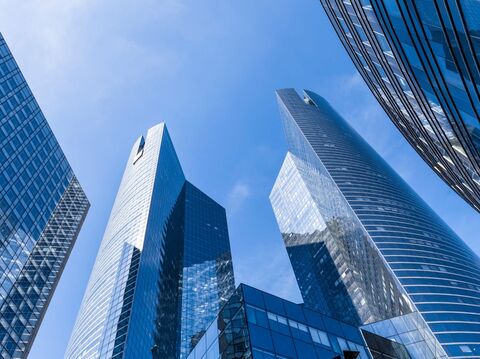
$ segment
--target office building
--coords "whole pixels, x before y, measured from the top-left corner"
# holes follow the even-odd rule
[[[480,353],[480,282],[477,278],[480,273],[480,259],[408,185],[358,134],[323,98],[307,90],[303,99],[293,89],[277,90],[277,95],[289,150],[271,194],[271,202],[306,305],[355,325],[368,324],[418,312],[427,325],[449,357],[472,357]],[[435,357],[443,357],[442,349],[435,346]],[[429,332],[424,330],[425,340],[429,341]]]
[[[378,358],[398,358],[407,359],[411,358],[404,345],[339,321],[307,308],[301,304],[296,304],[243,284],[241,284],[222,309],[188,357],[188,359],[230,358],[247,359],[272,359],[277,358],[310,359],[357,358],[361,359]]]
[[[346,50],[371,91],[394,123],[415,150],[436,173],[471,206],[480,212],[480,96],[480,2],[471,0],[450,1],[416,0],[390,0],[386,1],[372,0],[321,0],[322,5]]]
[[[0,357],[5,358],[26,358],[76,239],[89,207],[88,201],[21,72],[3,38],[0,33]]]
[[[65,358],[163,358],[185,358],[221,306],[235,289],[225,210],[206,195],[186,180],[165,125],[163,123],[149,129],[146,136],[138,138],[131,151],[120,186],[70,341]]]

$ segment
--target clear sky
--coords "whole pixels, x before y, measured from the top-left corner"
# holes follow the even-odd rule
[[[301,300],[268,199],[269,194],[286,151],[274,90],[282,87],[308,88],[325,97],[413,187],[478,254],[480,250],[480,216],[451,191],[419,158],[397,131],[363,83],[330,26],[318,0],[204,0],[198,1],[176,0],[0,0],[0,28],[92,204],[91,209],[67,265],[31,351],[30,359],[62,358],[69,338],[108,218],[131,146],[137,137],[157,122],[166,122],[184,170],[189,180],[226,207],[237,283],[244,282],[295,301]]]

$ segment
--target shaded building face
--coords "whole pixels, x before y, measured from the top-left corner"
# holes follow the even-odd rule
[[[367,359],[371,358],[370,353],[359,329],[307,308],[300,304],[296,304],[264,292],[249,286],[242,284],[237,289],[212,323],[188,357],[188,359],[223,358],[254,359],[273,359],[278,358],[307,359],[319,359],[340,357],[349,358],[349,353],[352,358]],[[403,344],[393,342],[374,333],[365,330],[374,348],[374,358],[410,358]]]
[[[288,249],[306,303],[317,302],[314,293],[322,293],[322,302],[331,302],[329,309],[337,305],[336,297],[322,287],[334,286],[337,292],[343,284],[351,298],[354,309],[364,323],[386,319],[396,312],[408,314],[408,309],[420,312],[421,316],[449,356],[472,356],[480,350],[478,330],[480,319],[475,307],[480,303],[480,284],[472,273],[480,273],[480,259],[329,105],[324,99],[306,90],[304,100],[292,89],[277,92],[290,154],[286,160],[271,196],[272,205],[287,246],[291,245],[288,239],[292,232],[296,235],[329,232],[320,239],[325,242],[326,254],[308,254],[313,269],[305,271],[305,262],[293,255],[296,250]],[[305,276],[322,270],[338,280],[328,283]],[[363,315],[364,306],[371,307],[372,317]],[[351,291],[347,289],[355,283],[359,283],[359,289]],[[300,209],[296,193],[304,204]],[[329,235],[335,245],[329,246]],[[314,223],[308,216],[317,219]]]
[[[186,181],[167,224],[165,256],[160,283],[162,295],[159,302],[156,335],[157,346],[154,358],[186,358],[202,334],[234,290],[234,282],[226,218],[224,209],[193,185]],[[181,289],[177,290],[180,282]]]
[[[225,212],[223,208],[186,180],[164,123],[150,129],[146,137],[139,138],[132,149],[82,305],[65,357],[104,358],[185,358],[202,332],[234,289],[233,273]]]
[[[0,33],[0,357],[5,358],[18,358],[27,356],[41,322],[89,207],[88,201],[7,46],[4,39]]]
[[[371,90],[391,119],[416,151],[444,181],[478,211],[480,211],[480,100],[479,96],[480,76],[479,66],[480,62],[480,2],[470,0],[453,1],[414,0],[400,1],[356,0],[350,1],[320,0],[338,35],[357,68]]]

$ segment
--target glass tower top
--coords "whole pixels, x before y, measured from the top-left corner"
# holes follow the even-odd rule
[[[351,322],[357,320],[366,324],[418,311],[449,357],[468,357],[480,355],[480,281],[476,279],[480,273],[480,259],[428,206],[356,132],[319,96],[306,90],[304,100],[292,89],[276,91],[290,153],[288,154],[271,194],[272,205],[306,304],[343,320]]]
[[[66,354],[66,358],[153,358],[185,358],[210,321],[214,318],[221,305],[235,289],[225,210],[193,185],[186,181],[166,127],[163,123],[148,130],[146,137],[140,137],[133,146],[98,254]]]
[[[29,351],[89,207],[89,203],[24,78],[3,38],[0,33],[0,358],[25,358]]]
[[[480,2],[473,0],[448,1],[444,0],[321,0],[323,7],[343,44],[366,83],[391,119],[416,151],[445,182],[478,211],[480,211],[480,8]]]

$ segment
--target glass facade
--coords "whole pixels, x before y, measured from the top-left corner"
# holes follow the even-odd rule
[[[227,358],[250,359],[272,359],[276,358],[289,359],[341,358],[345,357],[344,352],[358,352],[358,359],[367,359],[372,358],[359,329],[307,308],[301,304],[295,304],[249,286],[242,284],[237,289],[225,306],[221,309],[217,317],[212,323],[187,359],[210,359]],[[385,338],[374,343],[378,355],[374,358],[410,358],[404,347],[401,343],[394,343]],[[403,356],[397,355],[402,352]]]
[[[363,334],[370,349],[376,346],[371,342],[382,341],[378,336],[389,339],[393,342],[402,344],[402,345],[412,358],[422,358],[426,359],[437,358],[447,358],[442,349],[424,321],[420,313],[416,312],[409,314],[366,325],[362,327]]]
[[[360,73],[375,96],[400,131],[424,160],[461,196],[480,212],[480,59],[480,2],[475,0],[401,0],[320,0],[340,39]]]
[[[280,109],[290,152],[272,191],[271,202],[306,304],[313,305],[320,303],[316,308],[320,310],[329,309],[334,316],[351,321],[349,313],[357,311],[359,319],[366,324],[418,311],[449,357],[472,357],[480,355],[480,282],[475,274],[480,274],[480,259],[428,206],[354,130],[337,114],[323,98],[306,90],[304,100],[293,89],[277,90]],[[341,302],[337,299],[340,292],[345,290],[352,300]],[[326,284],[322,282],[322,275],[328,275],[331,291],[325,289]],[[354,229],[358,233],[352,236],[348,235]],[[345,311],[339,309],[345,305]]]
[[[348,204],[342,201],[341,193],[322,165],[317,159],[314,167],[290,153],[288,153],[272,192],[271,199],[276,216],[279,222],[288,254],[294,268],[305,303],[310,307],[356,326],[412,312],[413,308],[385,263],[374,244]],[[380,292],[378,288],[388,288]]]
[[[41,322],[88,210],[89,203],[25,80],[0,33],[0,357],[5,358],[23,358],[27,356]]]
[[[210,321],[214,318],[220,307],[234,290],[234,281],[225,210],[193,185],[186,181],[166,127],[163,123],[149,129],[146,137],[140,137],[133,146],[100,248],[66,354],[67,358],[154,358],[185,358]]]
[[[180,358],[186,358],[199,338],[217,314],[221,306],[226,303],[233,291],[235,285],[233,275],[228,237],[228,232],[224,209],[195,187],[187,182],[185,189],[186,202],[185,207],[185,222],[191,224],[185,227],[184,239],[183,268],[182,280],[183,286],[181,302],[181,311],[184,315],[181,328],[181,343]]]

